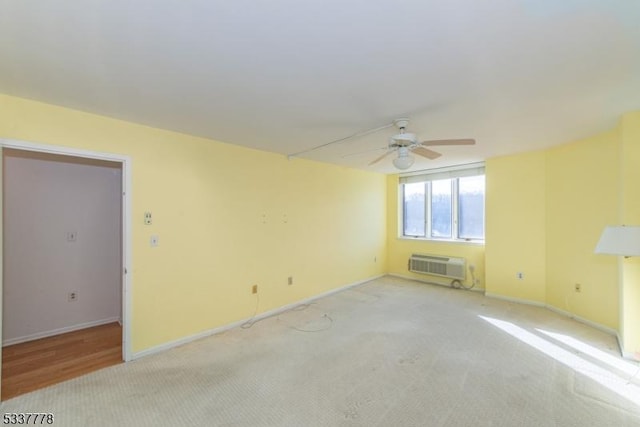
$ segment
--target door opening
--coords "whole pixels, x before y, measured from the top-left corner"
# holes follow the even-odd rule
[[[3,346],[42,345],[66,351],[71,350],[61,341],[78,342],[77,334],[84,334],[83,341],[98,344],[94,348],[104,360],[109,351],[113,357],[114,349],[103,348],[108,343],[117,344],[117,361],[130,360],[129,326],[129,279],[127,274],[129,247],[129,210],[128,195],[130,162],[126,157],[11,141],[1,140],[3,151],[3,252],[2,294],[4,298],[2,318]],[[48,364],[37,357],[37,350],[33,350],[31,365]],[[2,377],[14,373],[3,363]]]

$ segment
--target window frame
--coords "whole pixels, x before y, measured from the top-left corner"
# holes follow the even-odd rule
[[[480,166],[476,165],[472,167],[447,169],[421,175],[412,174],[402,176],[398,184],[399,188],[399,211],[398,238],[412,240],[425,240],[439,242],[455,242],[477,244],[484,244],[486,236],[486,184],[484,189],[483,218],[483,238],[460,237],[460,206],[459,179],[464,177],[477,176],[486,176],[484,172],[484,163]],[[450,179],[451,183],[451,237],[433,237],[432,232],[432,181]],[[424,217],[424,235],[405,234],[405,226],[407,219],[407,213],[405,203],[405,184],[421,183],[425,186]],[[409,181],[401,182],[404,176],[409,177]],[[411,176],[418,179],[411,180]]]

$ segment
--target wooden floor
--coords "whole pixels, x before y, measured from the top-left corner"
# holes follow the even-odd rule
[[[118,322],[110,324],[103,325],[19,344],[9,346],[2,348],[2,401],[13,397],[95,371],[102,368],[122,363],[122,329]]]

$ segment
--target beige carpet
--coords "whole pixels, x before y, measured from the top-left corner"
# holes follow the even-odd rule
[[[640,376],[637,364],[619,358],[614,337],[541,308],[486,298],[481,294],[387,277],[379,279],[256,323],[249,328],[239,328],[159,354],[114,367],[3,402],[2,412],[52,412],[57,426],[506,426],[640,426]]]

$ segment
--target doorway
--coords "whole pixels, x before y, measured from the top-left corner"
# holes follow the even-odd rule
[[[100,346],[116,341],[119,361],[130,360],[129,331],[129,279],[127,271],[130,240],[128,234],[129,227],[128,172],[130,164],[127,157],[12,141],[0,140],[3,148],[3,254],[2,294],[4,299],[2,317],[3,345],[13,349],[31,345],[31,352],[44,345],[49,353],[55,348],[69,356],[71,347],[78,349],[87,359],[86,344],[101,342]],[[65,371],[77,371],[79,375],[88,372],[80,367],[81,359],[78,363],[65,367]],[[38,358],[17,363],[38,367]],[[113,349],[97,348],[104,353],[110,351],[113,360]],[[98,341],[90,337],[96,336],[109,337]],[[97,370],[104,361],[95,364]],[[14,352],[11,357],[15,367]]]
[[[117,322],[96,326],[7,346],[2,348],[2,401],[33,391],[90,373],[100,369],[122,363],[122,326]]]

